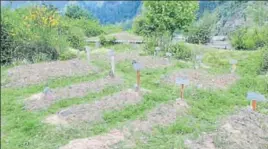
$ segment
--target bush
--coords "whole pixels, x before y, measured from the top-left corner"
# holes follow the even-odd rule
[[[4,23],[2,23],[1,26],[1,64],[3,64],[10,63],[12,60],[12,56],[11,56],[13,52],[14,48],[14,42],[12,37],[9,33],[6,26],[8,26]]]
[[[217,13],[210,14],[209,12],[205,12],[201,18],[196,22],[189,27],[188,28],[186,33],[187,37],[186,41],[190,43],[194,43],[197,44],[201,43],[204,44],[209,42],[211,38],[213,30],[215,29],[215,25],[217,20],[218,20],[218,16]]]
[[[257,27],[258,26],[249,28],[247,27],[243,27],[235,31],[230,37],[232,46],[236,49],[239,50],[255,50],[268,44],[268,26],[266,25],[267,26]]]
[[[146,54],[153,55],[155,51],[155,47],[159,46],[158,45],[158,43],[159,39],[157,37],[153,36],[149,38],[145,38],[144,42],[145,40],[145,42],[143,50],[144,50]]]
[[[89,19],[93,18],[91,14],[85,9],[81,7],[78,5],[70,4],[72,5],[68,5],[66,9],[65,16],[70,17],[68,18],[79,19]]]
[[[67,50],[62,53],[61,54],[59,57],[59,60],[66,60],[76,58],[78,53],[77,52],[79,51],[71,50]]]
[[[167,52],[171,52],[175,58],[179,59],[188,60],[192,57],[192,53],[191,49],[182,42],[178,43],[174,45],[171,45]]]
[[[72,47],[76,49],[83,50],[86,43],[85,42],[85,35],[82,29],[78,27],[74,26],[75,27],[70,27],[67,35],[68,39],[69,43],[70,41],[71,47]]]
[[[205,28],[199,27],[201,28],[191,29],[190,30],[188,33],[188,37],[186,39],[187,42],[197,44],[204,44],[210,42],[211,36],[211,32],[206,28]]]
[[[112,36],[110,37],[106,37],[103,35],[102,34],[99,38],[100,42],[101,45],[105,46],[114,45],[116,40],[116,38]]]
[[[103,33],[104,33],[104,32],[101,27],[98,21],[96,20],[88,20],[82,19],[76,20],[70,19],[69,22],[73,24],[70,25],[75,26],[76,26],[82,29],[85,34],[85,36],[90,37],[97,36]]]
[[[31,62],[36,62],[48,60],[57,60],[59,56],[59,54],[56,49],[51,46],[45,41],[36,41],[38,42],[26,43],[19,43],[15,50],[14,51],[13,58],[15,58],[21,60],[25,59]]]

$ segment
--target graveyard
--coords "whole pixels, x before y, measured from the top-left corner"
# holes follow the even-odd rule
[[[107,47],[86,46],[84,55],[73,60],[48,62],[16,66],[2,71],[7,74],[2,76],[7,80],[1,90],[3,112],[6,116],[2,118],[2,139],[19,136],[25,137],[14,139],[22,146],[29,148],[58,148],[62,149],[109,148],[158,148],[197,148],[214,148],[222,143],[233,144],[238,148],[247,148],[249,140],[255,148],[264,148],[268,141],[266,140],[268,119],[267,114],[267,104],[265,97],[259,93],[254,93],[250,91],[265,92],[267,83],[261,76],[257,76],[254,72],[258,64],[254,63],[260,53],[256,51],[243,51],[221,50],[211,48],[206,50],[201,46],[193,45],[195,53],[200,55],[195,55],[189,60],[180,60],[173,57],[171,53],[165,53],[157,47],[155,49],[157,54],[151,55],[141,55],[143,45],[118,44]],[[19,131],[23,133],[19,135],[10,133],[12,127],[14,132]],[[251,131],[258,131],[251,136]],[[10,116],[14,117],[11,122]],[[31,134],[36,134],[33,138]],[[240,139],[239,135],[244,135]],[[10,144],[6,141],[5,145]],[[97,51],[102,48],[101,52]]]
[[[238,1],[125,1],[49,1],[31,2],[1,1],[1,55],[1,148],[6,149],[268,149],[268,10],[268,2]]]

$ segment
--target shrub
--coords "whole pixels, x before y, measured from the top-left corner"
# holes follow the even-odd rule
[[[81,28],[74,26],[75,27],[70,27],[67,35],[68,39],[68,40],[70,43],[71,47],[75,48],[76,49],[83,50],[85,45],[85,40],[84,35],[85,37],[83,30]]]
[[[191,49],[182,42],[181,42],[179,43],[178,43],[174,45],[170,46],[171,47],[167,50],[170,50],[167,52],[171,52],[175,58],[180,59],[187,60],[191,58],[192,54],[192,53]]]
[[[60,60],[65,60],[72,59],[77,57],[77,51],[67,50],[62,53],[61,54],[59,57]]]
[[[83,19],[81,18],[89,19],[93,18],[91,14],[85,9],[81,7],[78,5],[70,4],[72,5],[68,5],[66,9],[65,16],[70,17],[68,18],[79,19]]]
[[[115,44],[116,38],[112,36],[108,37],[110,36],[106,37],[103,35],[102,34],[99,38],[100,42],[101,45],[106,46],[112,45]]]
[[[159,39],[157,37],[153,36],[152,37],[146,38],[145,37],[145,41],[144,39],[145,43],[143,49],[144,50],[146,54],[153,55],[155,51],[155,47],[159,46],[158,45],[158,43]]]
[[[8,26],[4,23],[2,23],[1,26],[1,65],[3,64],[10,63],[12,60],[12,55],[14,47],[14,42],[12,37],[9,33],[6,26]]]
[[[263,47],[268,44],[268,26],[266,25],[267,26],[257,27],[257,26],[249,28],[250,27],[244,27],[240,28],[233,33],[230,37],[232,46],[236,49],[239,50],[255,50],[259,48],[259,47]]]
[[[145,43],[144,50],[147,54],[152,54],[150,55],[154,54],[156,46],[157,48],[158,46],[161,50],[162,51],[168,51],[168,50],[170,47],[172,43],[172,39],[171,35],[167,32],[166,32],[161,36],[154,36],[148,37],[145,39]]]
[[[76,20],[70,19],[69,23],[70,22],[72,22],[72,26],[76,26],[82,29],[83,29],[84,32],[87,37],[97,36],[103,33],[104,32],[101,27],[98,21],[96,20],[88,20],[84,19]]]
[[[205,12],[201,18],[196,22],[189,27],[188,28],[186,33],[187,37],[186,41],[190,43],[193,43],[197,44],[201,43],[204,44],[209,42],[212,35],[212,33],[215,28],[216,21],[218,20],[218,16],[217,13],[210,14],[209,12]]]
[[[15,48],[13,58],[15,58],[21,60],[25,59],[31,62],[35,62],[47,60],[54,60],[58,59],[59,54],[55,48],[51,46],[45,41],[36,41],[38,42],[27,43],[29,42],[23,43],[19,43],[17,47]]]

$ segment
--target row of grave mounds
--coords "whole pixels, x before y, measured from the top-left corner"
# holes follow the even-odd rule
[[[87,60],[75,59],[63,61],[59,61],[45,62],[33,64],[22,65],[14,67],[8,70],[9,83],[6,84],[5,87],[19,87],[23,86],[32,85],[44,82],[50,79],[60,77],[83,76],[92,73],[99,73],[104,70],[95,66]],[[135,51],[130,52],[125,52],[115,53],[115,63],[121,62],[127,60],[131,61],[134,60],[139,61],[146,68],[165,67],[171,65],[167,59],[158,57],[157,58],[150,56],[141,56]],[[92,61],[99,60],[106,61],[108,66],[110,59],[107,54],[100,53],[102,54],[94,54],[90,57]]]
[[[248,108],[246,108],[236,112],[236,114],[230,116],[222,120],[220,125],[217,130],[209,133],[205,133],[195,140],[185,140],[185,144],[188,148],[193,149],[219,149],[223,148],[238,149],[267,149],[268,145],[268,139],[267,141],[268,133],[268,115],[263,114],[255,112]]]
[[[82,139],[76,139],[71,141],[67,144],[59,148],[62,149],[96,149],[115,148],[122,147],[122,143],[124,148],[135,148],[136,145],[135,142],[137,139],[141,141],[146,141],[145,136],[152,133],[153,128],[160,125],[162,126],[166,126],[176,121],[178,117],[182,116],[187,113],[188,105],[184,100],[179,99],[175,100],[165,103],[159,105],[150,111],[148,113],[145,118],[127,122],[124,126],[113,130],[105,134],[100,135]]]

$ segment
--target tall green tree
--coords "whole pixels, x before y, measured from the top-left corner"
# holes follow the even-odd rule
[[[79,19],[83,18],[87,19],[91,19],[93,18],[91,14],[85,9],[79,6],[80,5],[70,4],[72,5],[68,5],[66,9],[65,16],[70,17],[68,18]]]
[[[134,31],[139,34],[147,35],[162,34],[165,32],[170,32],[168,33],[173,34],[176,29],[183,29],[188,25],[194,20],[196,16],[196,12],[198,8],[198,2],[196,1],[145,1],[144,4],[141,16],[138,16],[134,23]]]

